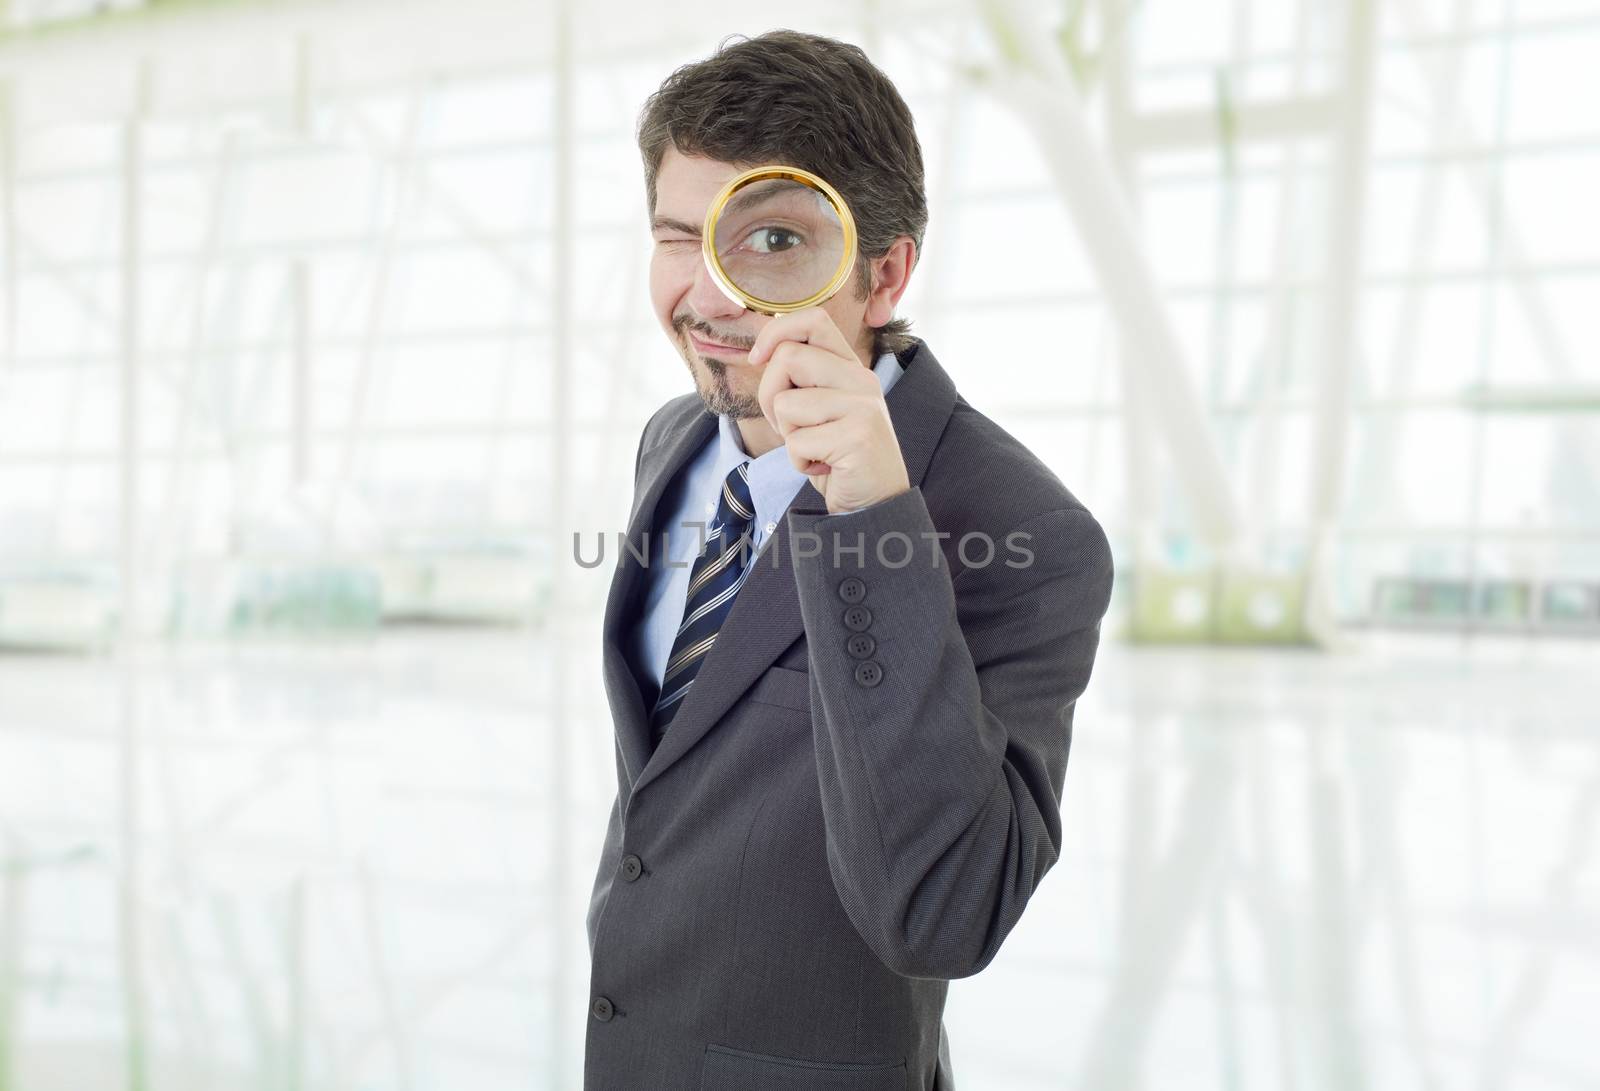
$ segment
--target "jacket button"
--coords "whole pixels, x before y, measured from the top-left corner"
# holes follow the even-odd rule
[[[868,660],[859,663],[855,669],[854,676],[858,684],[866,688],[872,688],[879,684],[883,676],[882,668],[876,662]]]
[[[628,854],[621,860],[621,874],[625,881],[633,883],[642,873],[642,863],[639,857],[633,854]]]
[[[603,1022],[609,1021],[615,1012],[611,1001],[603,996],[598,996],[593,999],[591,1006],[591,1015],[597,1020]]]
[[[866,584],[857,577],[850,577],[845,579],[839,584],[838,591],[840,598],[847,603],[853,604],[859,602],[866,596]]]
[[[849,629],[856,632],[860,632],[866,629],[870,625],[872,618],[870,611],[864,606],[856,605],[846,609],[842,616],[843,623]]]
[[[854,658],[863,659],[869,656],[874,652],[876,645],[873,637],[865,633],[857,633],[846,642],[846,651]]]

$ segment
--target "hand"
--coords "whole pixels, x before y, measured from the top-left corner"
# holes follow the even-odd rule
[[[766,365],[757,393],[764,415],[785,444],[792,465],[811,476],[813,486],[825,498],[830,513],[858,509],[910,490],[908,473],[877,376],[862,363],[832,319],[820,306],[773,317],[759,332],[747,356],[750,365]]]

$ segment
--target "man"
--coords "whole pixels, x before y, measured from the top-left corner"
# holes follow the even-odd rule
[[[652,304],[696,384],[651,417],[638,444],[633,512],[605,611],[603,672],[617,735],[618,788],[586,923],[592,963],[585,1071],[587,1091],[638,1089],[953,1089],[942,1015],[949,979],[974,975],[991,961],[1061,848],[1059,809],[1075,704],[1088,682],[1112,583],[1112,555],[1099,523],[1039,459],[962,399],[931,350],[892,315],[913,271],[927,218],[920,148],[906,103],[857,47],[783,30],[736,43],[673,73],[645,105],[639,128],[653,243]],[[772,163],[798,165],[826,177],[850,204],[859,228],[860,275],[822,306],[772,318],[744,310],[715,288],[700,256],[699,228],[714,193],[741,169]]]

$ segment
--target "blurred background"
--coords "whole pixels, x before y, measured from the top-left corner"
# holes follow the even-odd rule
[[[1084,0],[1077,2],[560,3],[555,0],[9,0],[0,7],[0,1081],[3,1091],[525,1091],[579,1087],[589,983],[583,919],[616,775],[597,652],[609,571],[574,564],[571,538],[622,529],[640,427],[691,380],[648,308],[645,200],[633,126],[641,101],[677,65],[707,56],[726,35],[790,26],[856,41],[893,77],[915,112],[928,168],[932,222],[902,308],[968,399],[1035,450],[1109,530],[1119,571],[1093,680],[1077,711],[1060,861],[992,967],[952,986],[946,1020],[962,1089],[1592,1088],[1600,1085],[1600,724],[1593,681],[1600,658],[1600,4],[1591,0]]]

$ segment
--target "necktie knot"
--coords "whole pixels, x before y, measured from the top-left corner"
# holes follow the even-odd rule
[[[716,544],[720,550],[736,542],[748,529],[754,520],[755,507],[748,478],[749,460],[740,463],[729,472],[724,480],[713,525],[708,531],[708,544]]]

